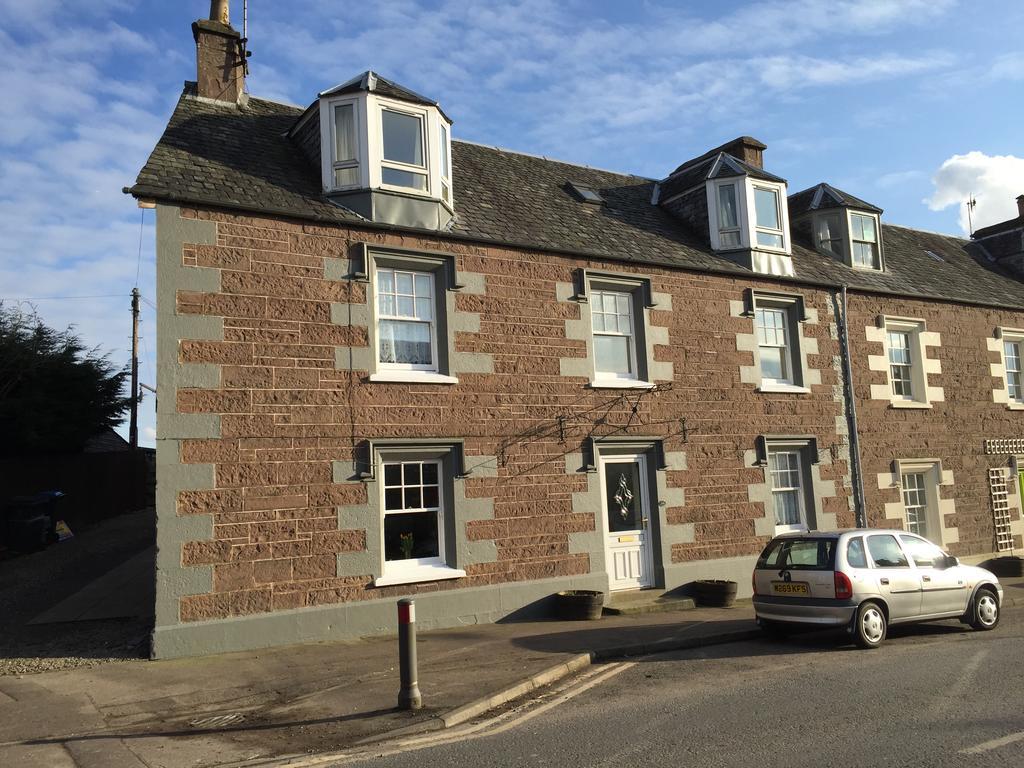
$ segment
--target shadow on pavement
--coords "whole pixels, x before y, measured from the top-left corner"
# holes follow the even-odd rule
[[[179,730],[110,732],[28,740],[22,743],[29,745],[61,744],[112,739],[170,738],[179,737],[192,737],[204,735],[225,735],[235,733],[247,733],[296,727],[300,728],[368,719],[389,715],[408,714],[396,708],[390,708],[333,717],[279,722],[254,722],[210,728],[184,728]],[[427,709],[417,711],[417,717],[432,712]]]

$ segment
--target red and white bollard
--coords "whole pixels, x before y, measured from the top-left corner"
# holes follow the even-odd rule
[[[407,598],[398,601],[400,673],[401,685],[398,701],[399,709],[406,709],[415,710],[422,708],[422,697],[418,687],[416,636],[415,613],[415,605],[414,600]]]

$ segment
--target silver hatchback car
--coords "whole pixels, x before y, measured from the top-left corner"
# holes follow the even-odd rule
[[[915,534],[889,529],[852,529],[844,531],[792,533],[775,536],[760,555],[753,573],[753,602],[758,624],[768,632],[781,635],[793,626],[846,628],[860,648],[876,648],[883,642],[890,624],[957,618],[979,630],[991,630],[997,626],[1004,592],[995,575],[985,569],[964,565],[929,541]]]

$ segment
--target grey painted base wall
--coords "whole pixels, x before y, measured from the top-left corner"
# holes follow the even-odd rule
[[[164,659],[240,651],[307,642],[350,639],[395,634],[397,622],[396,599],[374,600],[240,617],[222,620],[157,626],[153,634],[153,658]],[[609,578],[603,572],[565,579],[555,579],[428,593],[416,596],[417,625],[420,631],[494,622],[506,618],[524,619],[544,617],[549,610],[551,596],[564,589],[591,589],[607,591]],[[665,569],[664,582],[669,590],[700,579],[729,579],[738,582],[738,597],[750,597],[750,577],[756,557],[743,557],[671,565]]]
[[[395,634],[397,630],[397,599],[366,601],[240,617],[224,620],[157,626],[153,634],[152,657],[164,659],[257,649],[275,646],[317,641],[354,639],[362,637]],[[494,622],[512,615],[517,619],[543,615],[550,606],[548,601],[554,593],[567,589],[607,589],[607,575],[599,573],[565,579],[534,581],[416,595],[416,618],[419,631]]]

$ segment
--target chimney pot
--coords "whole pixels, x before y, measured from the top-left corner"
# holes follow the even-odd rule
[[[215,21],[226,26],[230,26],[229,15],[229,0],[211,0],[211,4],[209,18],[211,21]]]

